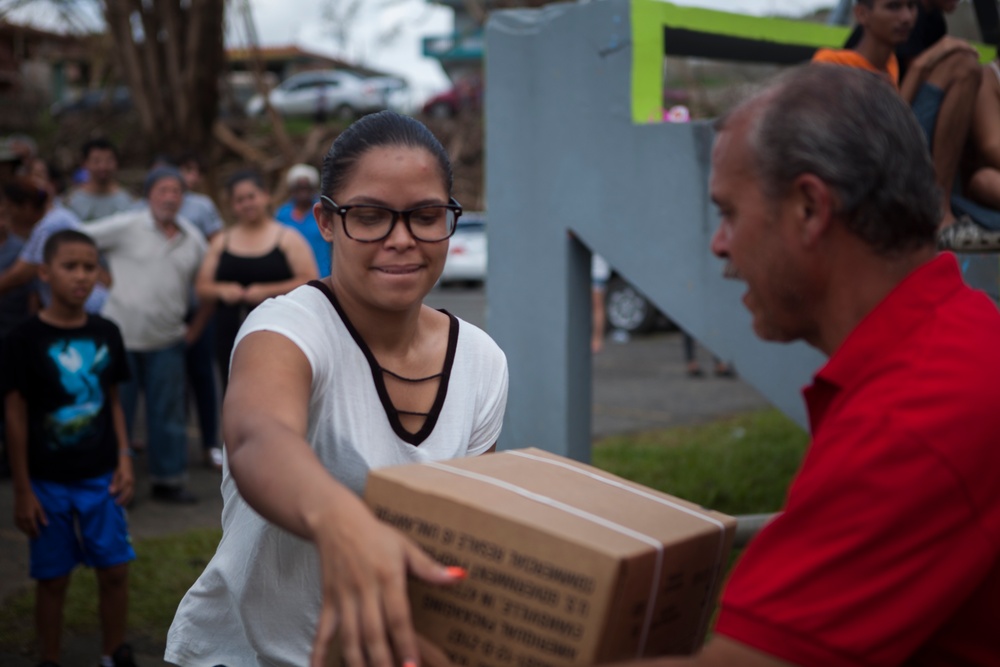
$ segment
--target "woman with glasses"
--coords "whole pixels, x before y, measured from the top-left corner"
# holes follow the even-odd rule
[[[241,171],[232,176],[225,185],[236,223],[213,237],[197,278],[196,289],[199,299],[217,303],[215,323],[216,352],[224,390],[228,383],[230,357],[238,331],[249,313],[267,298],[284,294],[318,276],[316,263],[309,244],[300,233],[277,222],[269,214],[270,198],[258,173],[251,171]]]
[[[248,317],[237,338],[223,414],[227,466],[223,481],[223,537],[215,557],[180,605],[168,638],[167,661],[181,665],[325,665],[335,639],[347,667],[412,667],[419,658],[405,591],[408,575],[444,586],[462,575],[435,562],[399,532],[377,521],[359,498],[370,468],[475,455],[494,450],[506,405],[507,371],[504,355],[484,331],[422,303],[440,275],[461,208],[451,196],[452,176],[447,153],[426,127],[414,119],[386,111],[361,118],[338,137],[323,162],[320,202],[315,207],[317,222],[332,245],[332,275],[262,304]]]

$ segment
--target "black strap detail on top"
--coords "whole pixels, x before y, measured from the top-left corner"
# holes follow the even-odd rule
[[[410,383],[418,383],[423,382],[441,377],[444,374],[440,372],[432,375],[421,378],[408,378],[398,374],[390,370],[380,366],[380,370],[384,373],[389,375],[399,380]],[[424,413],[416,413],[420,415]]]
[[[307,284],[317,289],[325,295],[338,314],[356,343],[368,361],[376,390],[392,429],[401,440],[414,446],[419,446],[433,431],[441,412],[446,396],[457,347],[459,328],[458,319],[446,310],[439,310],[448,316],[450,321],[448,343],[443,368],[440,374],[441,379],[435,399],[423,425],[417,433],[411,433],[404,428],[399,418],[400,414],[424,415],[420,413],[412,413],[396,410],[389,396],[382,373],[382,368],[367,345],[344,312],[332,290],[321,280],[313,280]]]

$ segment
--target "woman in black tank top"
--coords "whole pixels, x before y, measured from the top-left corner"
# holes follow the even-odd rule
[[[318,276],[315,260],[307,242],[297,231],[284,226],[272,219],[269,213],[269,197],[259,176],[252,172],[240,172],[226,184],[236,223],[213,239],[198,276],[197,291],[200,298],[214,300],[217,305],[216,328],[216,349],[224,388],[228,382],[229,362],[234,342],[241,325],[250,311],[265,299],[287,293],[296,287]]]

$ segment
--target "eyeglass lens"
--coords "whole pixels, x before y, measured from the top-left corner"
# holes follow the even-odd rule
[[[405,222],[408,217],[410,232],[415,239],[427,242],[444,240],[452,234],[456,224],[456,213],[448,206],[427,206],[401,213]],[[360,206],[352,206],[345,212],[344,219],[348,235],[356,240],[369,241],[379,240],[389,235],[397,212],[380,207]]]

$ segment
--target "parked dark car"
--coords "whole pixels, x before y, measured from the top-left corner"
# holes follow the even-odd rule
[[[613,273],[607,287],[605,295],[606,317],[609,329],[623,331],[633,334],[643,333],[661,329],[672,329],[676,326],[651,302],[637,289],[617,273]]]
[[[79,94],[54,103],[50,108],[50,113],[53,119],[72,114],[102,112],[115,114],[130,111],[133,106],[130,92],[127,86],[117,86],[107,89],[100,89],[86,90]]]

